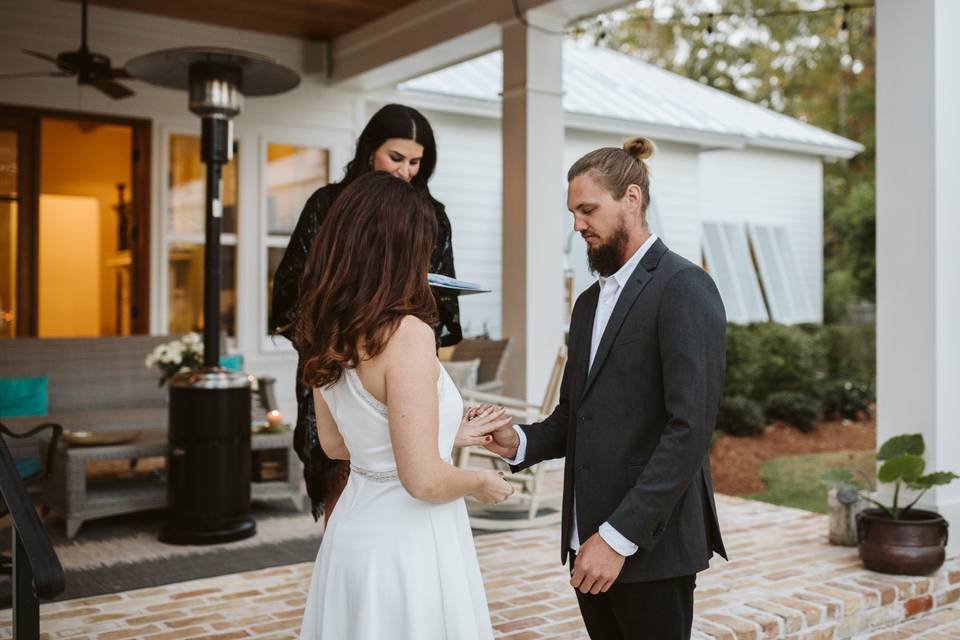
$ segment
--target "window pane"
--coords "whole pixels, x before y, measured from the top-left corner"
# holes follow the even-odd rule
[[[169,312],[168,329],[169,333],[182,333],[203,330],[203,307],[204,249],[203,245],[179,243],[170,245],[168,278],[169,294]],[[228,336],[236,336],[236,246],[221,246],[221,292],[220,296],[221,326]]]
[[[745,229],[740,224],[728,223],[723,226],[730,253],[730,262],[742,294],[748,322],[765,322],[769,320],[769,315],[764,303],[757,273],[751,254]]]
[[[284,248],[269,247],[267,257],[267,271],[266,275],[267,281],[267,294],[268,334],[276,326],[272,314],[273,286],[274,275],[285,252]]]
[[[657,199],[651,194],[649,204],[646,213],[648,226],[651,233],[653,233],[666,242],[666,238],[659,209]]]
[[[15,131],[5,131],[0,131],[0,197],[5,196],[16,197],[17,193],[18,171],[18,158],[17,135]]]
[[[200,137],[188,135],[170,135],[170,158],[169,193],[170,209],[168,219],[169,231],[173,233],[186,234],[203,234],[205,229],[206,165],[200,160]],[[233,159],[222,168],[222,186],[223,216],[221,229],[223,233],[237,233],[237,195],[238,191],[237,178],[238,146],[235,141]]]
[[[805,282],[799,268],[786,228],[781,226],[750,224],[749,229],[751,242],[754,250],[771,316],[774,321],[787,324],[820,320],[807,294]]]
[[[746,233],[742,225],[737,222],[703,222],[704,239],[704,253],[707,269],[716,282],[725,306],[728,320],[737,323],[745,323],[769,320],[749,250]]]
[[[17,203],[13,201],[6,201],[0,200],[0,338],[16,336],[16,319],[17,231]]]
[[[314,191],[328,183],[328,150],[314,147],[270,143],[267,148],[266,185],[267,232],[271,235],[290,235],[293,231],[300,213],[306,200]]]

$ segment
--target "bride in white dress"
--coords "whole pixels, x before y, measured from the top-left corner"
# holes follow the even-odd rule
[[[297,337],[301,353],[308,352],[303,376],[314,388],[318,436],[327,456],[350,460],[351,474],[325,531],[313,573],[301,631],[301,640],[485,640],[493,638],[484,590],[464,501],[467,494],[489,504],[505,500],[513,491],[499,472],[458,469],[449,462],[454,445],[483,444],[488,433],[510,421],[501,411],[490,408],[470,420],[464,419],[462,398],[436,357],[434,332],[428,323],[435,312],[425,273],[435,233],[433,210],[411,185],[387,175],[373,173],[356,180],[336,201],[312,248],[302,283],[303,300]]]

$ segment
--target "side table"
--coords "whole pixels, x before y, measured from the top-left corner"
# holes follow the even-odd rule
[[[72,540],[85,520],[167,507],[167,494],[165,472],[130,478],[118,478],[107,481],[88,482],[86,466],[92,462],[112,460],[131,460],[167,455],[168,449],[167,433],[162,430],[147,430],[137,441],[126,444],[101,446],[70,446],[61,439],[58,443],[53,458],[52,472],[43,487],[45,498],[52,509],[64,518],[67,538]],[[292,446],[293,431],[273,434],[252,434],[251,451],[286,450],[286,479],[281,481],[253,482],[251,488],[251,500],[268,500],[289,499],[299,512],[306,508],[306,498],[301,477],[299,460]],[[40,439],[41,455],[45,455],[50,439]]]

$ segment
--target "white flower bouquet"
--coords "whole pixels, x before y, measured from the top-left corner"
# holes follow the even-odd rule
[[[204,349],[202,339],[198,333],[189,333],[180,338],[158,346],[146,356],[145,364],[148,369],[157,368],[161,374],[158,386],[163,386],[171,377],[180,372],[198,369],[202,366]]]

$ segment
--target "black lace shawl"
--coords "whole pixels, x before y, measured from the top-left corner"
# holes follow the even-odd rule
[[[283,335],[293,342],[293,324],[297,312],[300,282],[311,245],[331,206],[341,189],[340,184],[331,184],[317,190],[307,200],[283,257],[274,275],[271,311],[271,332]],[[296,381],[298,412],[294,436],[294,447],[303,464],[307,491],[311,499],[314,518],[319,518],[329,473],[333,464],[320,447],[316,430],[312,390],[301,383],[302,363],[298,358]],[[438,221],[438,238],[431,260],[430,271],[455,278],[451,225],[442,203],[431,198]],[[438,347],[457,344],[462,338],[457,295],[439,294],[434,290],[438,305],[439,322],[435,329]]]

